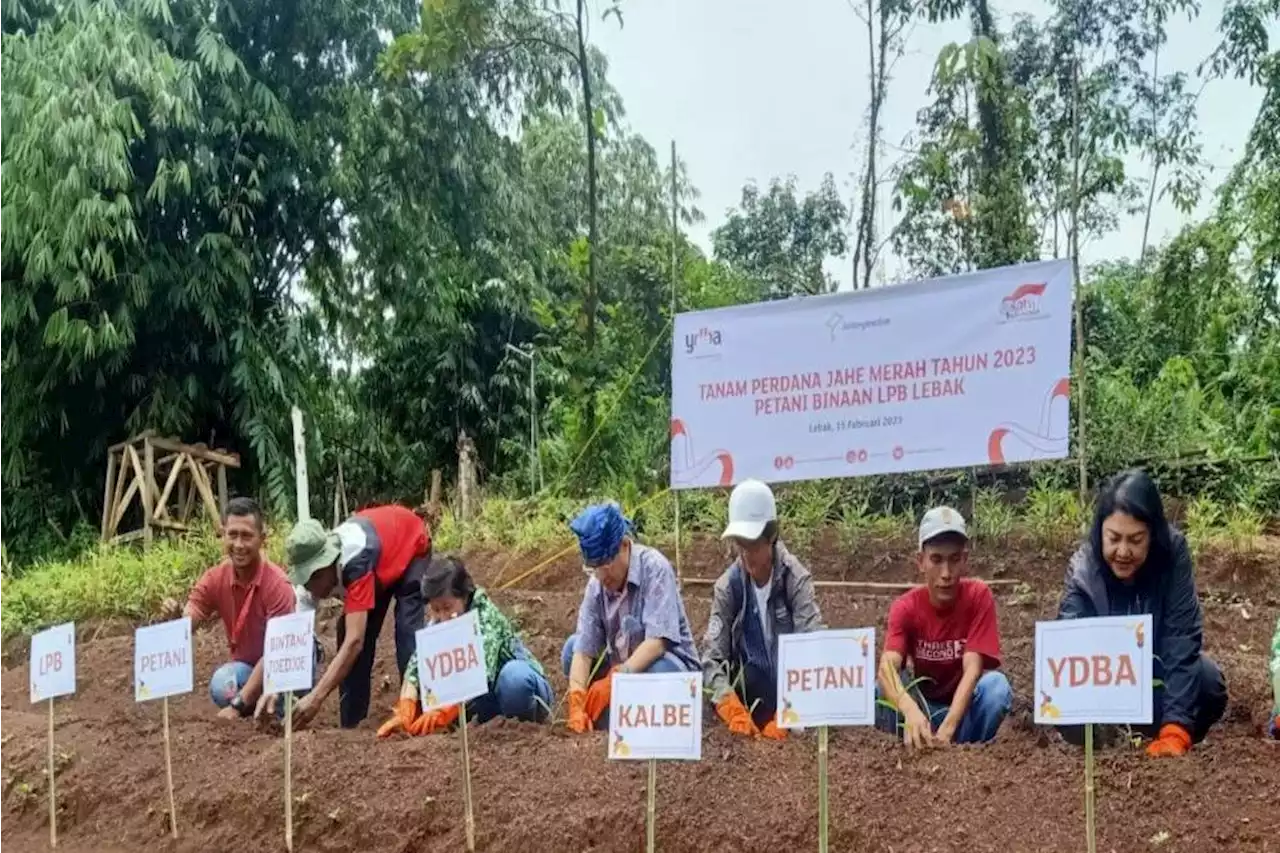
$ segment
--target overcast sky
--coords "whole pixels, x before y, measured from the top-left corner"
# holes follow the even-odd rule
[[[709,250],[709,233],[738,201],[743,183],[795,174],[803,191],[815,190],[825,172],[831,171],[848,202],[863,140],[868,93],[865,26],[845,0],[631,0],[622,4],[625,26],[619,29],[615,20],[592,22],[591,40],[609,56],[611,82],[622,94],[630,123],[666,160],[672,138],[701,195],[699,205],[707,219],[691,236]],[[907,52],[896,68],[887,104],[883,135],[891,161],[901,156],[895,148],[913,128],[916,112],[927,103],[926,93],[934,60],[943,44],[968,39],[967,20],[943,25],[920,24],[911,32]],[[1199,101],[1199,122],[1204,158],[1213,170],[1206,183],[1216,187],[1239,155],[1262,94],[1241,81],[1211,82]],[[1161,66],[1190,72],[1215,47],[1223,0],[1206,0],[1197,22],[1173,21]],[[1141,241],[1142,218],[1136,218],[1081,252],[1085,263],[1137,254]],[[1165,201],[1153,214],[1152,241],[1161,241],[1198,216],[1185,217]],[[1047,4],[1033,0],[995,3],[1004,28],[1016,13],[1045,16]],[[884,273],[890,282],[900,277],[897,260],[890,258]],[[850,280],[846,262],[832,269],[845,286]]]

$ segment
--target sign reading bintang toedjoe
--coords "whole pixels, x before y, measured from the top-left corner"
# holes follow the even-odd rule
[[[728,486],[749,478],[778,482],[1062,458],[1068,456],[1071,287],[1070,261],[1053,260],[868,290],[760,303],[677,315],[673,344],[672,487]]]

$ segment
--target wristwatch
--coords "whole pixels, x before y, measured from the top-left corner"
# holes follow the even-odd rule
[[[242,717],[247,717],[251,712],[240,694],[237,694],[231,701],[229,704]]]

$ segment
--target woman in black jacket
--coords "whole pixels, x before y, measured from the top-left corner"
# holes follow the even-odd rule
[[[1221,668],[1202,653],[1203,618],[1195,585],[1193,560],[1185,536],[1168,523],[1157,487],[1145,471],[1131,470],[1114,476],[1099,496],[1089,541],[1082,544],[1070,561],[1058,619],[1150,614],[1153,618],[1153,646],[1155,677],[1163,682],[1155,688],[1152,726],[1139,729],[1155,738],[1146,751],[1153,756],[1182,755],[1205,737],[1210,727],[1222,717],[1227,703],[1227,690]],[[1083,727],[1063,727],[1063,735],[1075,743],[1082,739]]]

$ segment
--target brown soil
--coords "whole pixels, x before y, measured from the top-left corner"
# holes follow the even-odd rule
[[[909,756],[890,737],[863,730],[833,730],[830,765],[832,851],[1065,851],[1083,848],[1082,755],[1031,725],[1030,695],[1033,623],[1052,614],[1070,546],[1009,543],[974,558],[978,574],[1025,581],[999,590],[1007,670],[1018,697],[996,743]],[[168,838],[160,705],[133,703],[131,681],[132,638],[112,628],[80,641],[80,693],[56,705],[59,850],[84,851],[283,850],[282,741],[247,724],[220,724],[202,687],[226,649],[220,627],[197,634],[197,691],[170,704],[179,840]],[[1154,761],[1127,747],[1099,753],[1098,765],[1099,851],[1280,851],[1280,744],[1262,739],[1261,728],[1270,700],[1264,659],[1280,600],[1280,577],[1267,557],[1224,554],[1201,559],[1200,580],[1206,611],[1206,647],[1228,673],[1232,695],[1226,720],[1185,759]],[[464,849],[460,746],[456,735],[377,742],[372,734],[396,693],[390,632],[385,631],[377,665],[375,716],[353,732],[337,729],[333,698],[314,730],[298,734],[294,746],[295,848],[300,851],[427,851]],[[636,851],[644,849],[644,764],[606,761],[604,735],[570,736],[562,728],[499,721],[472,730],[470,738],[478,849],[488,851]],[[664,851],[804,850],[816,847],[816,737],[807,733],[777,744],[732,738],[710,715],[701,763],[661,763],[658,773],[657,849]],[[27,666],[22,662],[3,671],[3,842],[10,851],[47,849],[46,712],[27,703]],[[565,557],[496,598],[522,625],[531,647],[552,673],[558,700],[566,686],[558,671],[560,645],[573,628],[582,577],[576,561]],[[867,543],[850,555],[825,544],[804,550],[820,579],[909,580],[909,543]],[[891,596],[823,588],[819,600],[832,627],[882,625]],[[538,558],[476,553],[470,562],[480,578],[513,577],[537,564]],[[716,544],[696,544],[683,555],[687,573],[709,578],[723,565]],[[707,620],[709,586],[688,587],[686,603],[698,634]]]

